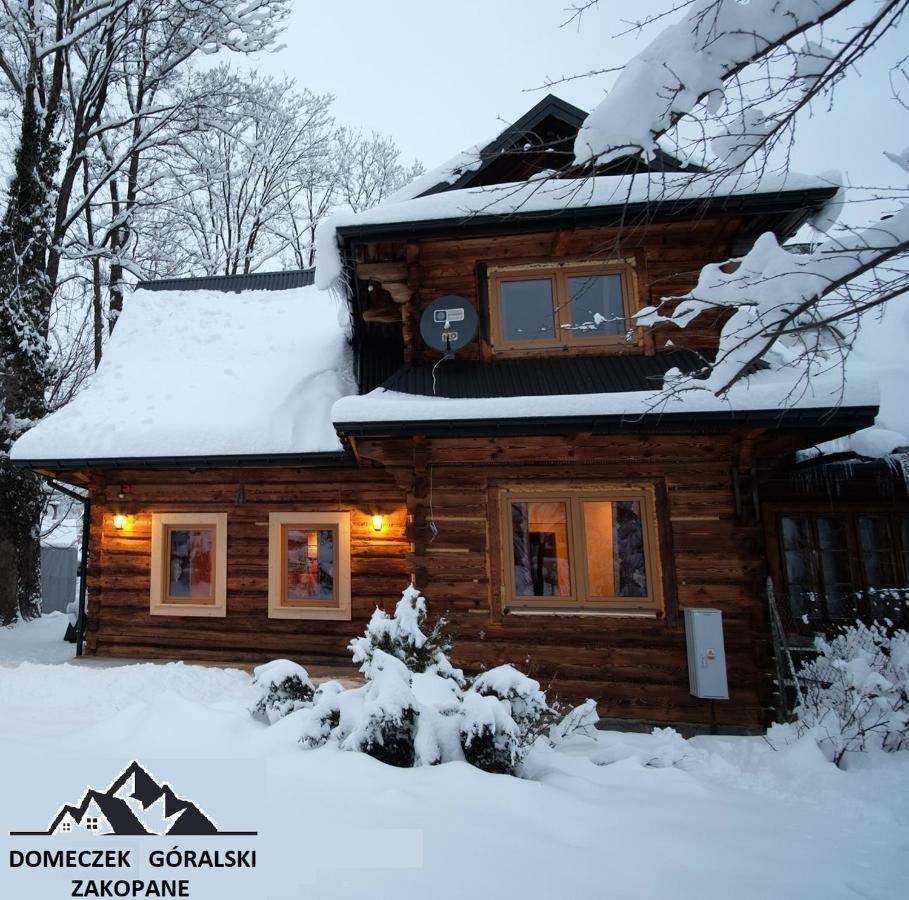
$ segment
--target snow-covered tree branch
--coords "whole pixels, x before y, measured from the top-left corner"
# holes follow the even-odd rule
[[[856,64],[880,45],[883,36],[900,25],[909,3],[901,0],[693,0],[673,12],[679,19],[665,28],[624,67],[611,90],[583,124],[575,143],[575,163],[593,172],[627,156],[652,157],[660,147],[703,162],[700,178],[708,184],[734,179],[758,181],[768,170],[785,177],[800,115],[814,104],[831,102],[838,82],[856,74]],[[704,362],[708,377],[700,384],[721,397],[764,361],[802,371],[802,376],[842,363],[849,353],[862,315],[909,290],[905,259],[909,245],[909,212],[906,208],[909,149],[879,148],[899,167],[901,183],[876,195],[885,208],[884,219],[857,227],[834,224],[843,204],[843,189],[814,221],[815,231],[828,236],[815,247],[781,247],[772,233],[763,235],[743,258],[720,260],[701,271],[696,288],[684,297],[670,297],[638,314],[637,325],[686,328],[701,313],[727,311],[717,356]],[[896,114],[904,114],[905,58],[890,63]],[[575,6],[573,15],[588,17],[594,2]],[[684,330],[672,342],[684,345]],[[834,185],[839,174],[826,175]]]

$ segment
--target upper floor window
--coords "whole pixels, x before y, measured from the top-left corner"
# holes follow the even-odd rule
[[[567,349],[576,346],[623,343],[632,322],[630,318],[636,307],[633,262],[629,260],[612,260],[604,262],[516,267],[496,267],[489,270],[489,289],[493,346],[499,350]]]

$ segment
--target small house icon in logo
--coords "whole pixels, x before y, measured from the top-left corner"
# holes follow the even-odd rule
[[[78,804],[62,805],[45,831],[13,831],[10,835],[177,835],[181,836],[226,834],[237,835],[256,835],[256,831],[223,831],[192,801],[179,797],[167,783],[160,783],[134,760],[104,792],[89,787]]]

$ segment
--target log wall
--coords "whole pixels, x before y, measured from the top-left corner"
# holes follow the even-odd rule
[[[769,646],[760,584],[763,573],[757,528],[737,515],[730,471],[741,445],[731,436],[578,436],[527,438],[386,439],[358,442],[362,466],[342,469],[236,469],[115,472],[93,475],[87,647],[89,653],[115,656],[257,662],[283,655],[309,665],[350,666],[347,641],[361,632],[376,603],[390,611],[411,574],[424,589],[433,613],[449,612],[456,634],[455,662],[471,672],[508,661],[519,665],[564,699],[597,698],[601,715],[659,722],[708,723],[760,727],[769,701]],[[666,614],[660,618],[512,614],[502,611],[497,508],[499,486],[527,479],[539,484],[645,482],[657,485]],[[352,621],[272,620],[267,617],[267,513],[292,509],[352,511]],[[149,616],[150,518],[152,511],[227,512],[228,516],[228,594],[226,619]],[[731,699],[712,704],[689,696],[682,611],[687,606],[715,606],[724,612]],[[387,517],[382,535],[373,533],[369,517],[378,511]],[[111,522],[116,511],[130,515],[128,527],[118,532]]]
[[[486,318],[485,277],[478,265],[495,266],[621,258],[634,259],[638,291],[635,308],[659,304],[663,297],[682,296],[694,287],[702,266],[728,257],[742,220],[733,217],[693,222],[614,228],[557,229],[524,234],[446,239],[424,239],[406,244],[400,242],[361,245],[358,249],[358,277],[376,281],[389,291],[395,302],[381,290],[370,293],[367,303],[387,308],[390,315],[381,321],[402,323],[406,356],[415,361],[438,356],[424,346],[419,333],[420,316],[430,302],[444,294],[466,296]],[[651,337],[640,328],[637,341],[624,346],[573,348],[572,354],[596,354],[622,352],[650,352],[661,349],[670,338],[675,346],[694,349],[715,348],[726,312],[701,315],[683,331],[672,325],[656,328]],[[480,339],[458,353],[461,359],[496,357],[487,339],[488,331],[481,329]],[[500,355],[514,355],[513,351],[500,351]],[[560,352],[547,350],[546,355]]]
[[[412,546],[407,565],[435,611],[448,610],[457,628],[456,661],[470,671],[506,662],[516,663],[566,699],[597,698],[601,715],[657,721],[707,723],[714,714],[721,724],[759,727],[769,702],[769,635],[761,589],[764,572],[759,531],[752,518],[745,522],[736,505],[731,471],[741,458],[742,442],[732,435],[575,436],[559,437],[412,439],[358,441],[359,453],[381,459],[407,491]],[[502,609],[497,491],[506,484],[527,481],[538,485],[644,483],[656,484],[665,606],[664,617],[509,614]],[[713,704],[690,696],[682,610],[686,607],[713,606],[723,610],[731,697]]]
[[[288,657],[324,665],[349,664],[348,641],[361,630],[376,604],[398,596],[407,583],[404,497],[385,470],[368,464],[360,468],[297,468],[122,471],[98,474],[92,480],[92,518],[88,590],[87,651],[103,655],[134,657],[207,659],[259,663],[275,657]],[[352,622],[268,618],[268,513],[284,511],[347,511],[351,513]],[[228,516],[227,549],[227,617],[214,618],[149,615],[152,512],[226,512]],[[378,512],[386,517],[381,535],[372,531],[371,516]],[[127,526],[119,532],[112,525],[117,512],[128,514]],[[126,499],[117,498],[122,485]]]

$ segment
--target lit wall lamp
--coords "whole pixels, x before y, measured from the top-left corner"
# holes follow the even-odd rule
[[[115,529],[120,530],[124,529],[126,525],[127,521],[127,517],[122,514],[116,514],[113,518],[113,524]]]
[[[373,531],[380,534],[383,529],[384,525],[384,517],[380,514],[376,514],[371,517]]]

